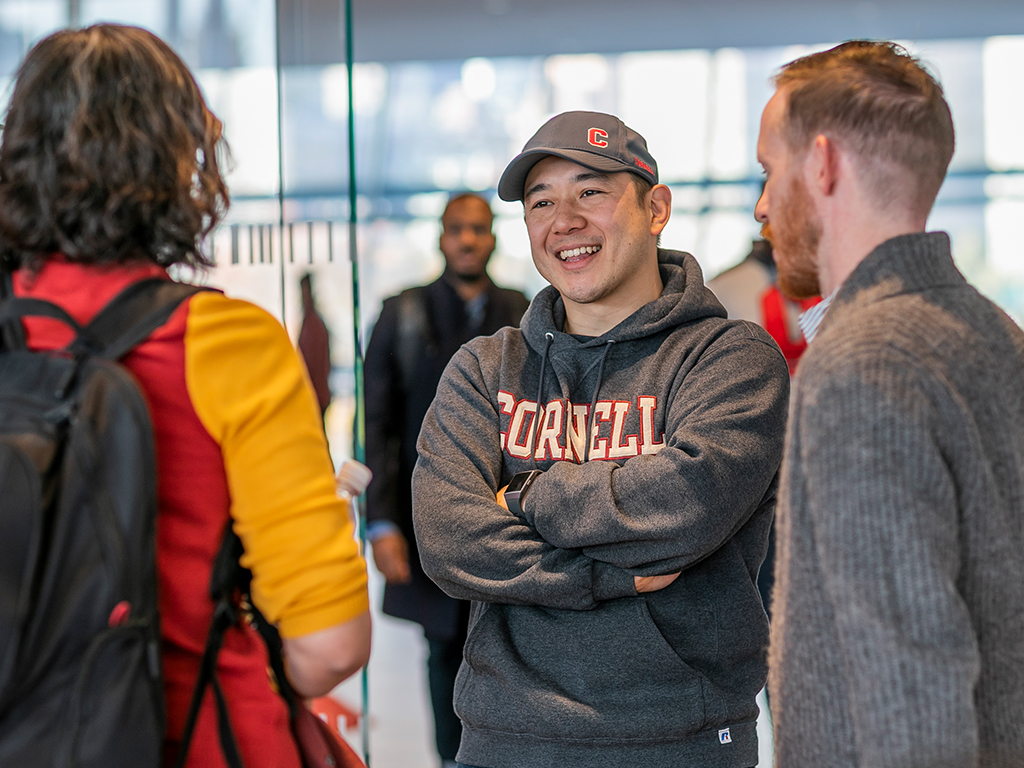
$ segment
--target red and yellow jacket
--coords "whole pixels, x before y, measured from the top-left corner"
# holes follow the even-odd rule
[[[365,564],[358,551],[346,505],[337,497],[319,410],[308,377],[282,326],[254,304],[203,291],[182,304],[167,323],[121,361],[139,382],[150,409],[155,437],[158,474],[157,554],[167,712],[165,764],[175,756],[214,607],[207,595],[211,571],[229,515],[246,549],[244,564],[253,571],[252,599],[285,638],[309,634],[352,619],[368,608]],[[289,731],[286,707],[268,683],[266,650],[254,630],[248,627],[229,630],[219,657],[217,673],[228,701],[232,722],[246,768],[299,768],[299,759]],[[14,275],[15,294],[53,301],[83,325],[125,286],[144,277],[168,277],[159,265],[137,264],[103,267],[72,264],[58,257],[48,260],[36,275],[23,270]],[[212,698],[208,695],[196,726],[187,766],[223,767]],[[57,349],[70,342],[72,333],[66,326],[44,317],[24,320],[29,348]]]

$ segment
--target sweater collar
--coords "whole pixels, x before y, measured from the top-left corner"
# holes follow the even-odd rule
[[[914,293],[941,287],[963,285],[966,281],[953,262],[949,237],[944,231],[902,235],[883,242],[864,258],[836,291],[831,307],[822,320],[822,328],[827,327],[843,306],[855,302],[862,305],[905,293]]]

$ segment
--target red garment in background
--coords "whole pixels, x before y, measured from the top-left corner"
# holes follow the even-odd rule
[[[796,303],[801,313],[818,304],[823,299],[819,296],[796,301],[785,298],[776,284],[772,284],[761,296],[763,326],[778,344],[786,360],[791,376],[795,373],[799,359],[807,346],[807,342],[799,328],[791,328],[792,324],[787,317],[786,302]]]
[[[303,319],[297,343],[298,350],[305,363],[313,385],[322,415],[331,402],[331,393],[329,388],[330,360],[330,342],[328,329],[322,318],[313,306],[306,306],[304,310]]]

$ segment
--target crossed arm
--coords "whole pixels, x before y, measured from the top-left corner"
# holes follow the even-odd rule
[[[450,363],[419,438],[420,457],[414,476],[414,518],[424,571],[449,594],[465,599],[582,610],[608,599],[629,596],[665,581],[637,581],[637,577],[670,577],[713,552],[749,519],[769,488],[780,461],[789,375],[779,351],[758,340],[746,338],[707,352],[694,369],[675,383],[665,434],[665,447],[656,455],[639,456],[622,462],[555,463],[531,486],[523,519],[512,514],[495,499],[505,481],[499,443],[500,419],[475,356],[464,348]]]
[[[666,587],[672,583],[681,575],[681,571],[667,574],[650,576],[634,576],[634,588],[638,594],[657,591]],[[496,499],[498,505],[508,511],[508,507],[504,497],[504,493],[508,486],[504,486],[498,491]]]

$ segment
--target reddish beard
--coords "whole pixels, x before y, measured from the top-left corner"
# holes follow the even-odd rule
[[[794,300],[805,299],[820,295],[817,262],[817,254],[822,232],[820,222],[814,215],[812,201],[806,187],[799,178],[793,178],[787,195],[781,199],[772,219],[776,225],[773,229],[767,222],[761,229],[761,236],[772,244],[774,257],[778,270],[778,285],[783,294]]]

